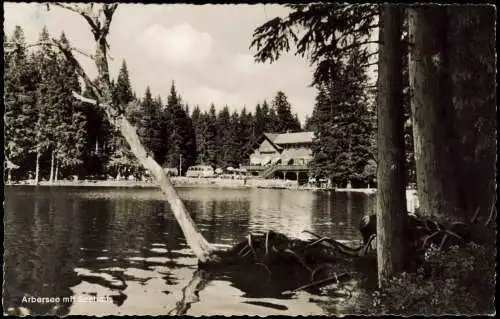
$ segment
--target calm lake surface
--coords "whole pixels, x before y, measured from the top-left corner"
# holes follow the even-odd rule
[[[252,289],[252,282],[243,284],[226,278],[207,278],[206,274],[197,270],[197,263],[159,190],[152,189],[43,187],[6,186],[5,190],[4,245],[4,309],[11,307],[25,307],[32,314],[143,315],[184,314],[191,315],[299,315],[352,313],[352,300],[315,295],[304,292],[286,296],[275,293],[273,289]],[[244,239],[247,234],[272,230],[300,238],[309,238],[301,231],[308,230],[320,235],[358,243],[361,238],[357,229],[358,221],[363,215],[374,212],[375,196],[358,193],[335,193],[285,190],[196,188],[179,188],[179,192],[194,220],[208,241],[223,245],[230,245]],[[60,298],[44,302],[23,302],[23,297]],[[194,285],[200,290],[197,296],[189,293]]]

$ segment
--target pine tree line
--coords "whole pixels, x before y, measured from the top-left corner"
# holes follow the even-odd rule
[[[89,98],[94,98],[87,88],[82,88],[74,69],[49,43],[48,29],[43,28],[39,39],[42,44],[29,51],[21,27],[17,26],[9,42],[18,43],[14,51],[6,51],[5,60],[5,155],[7,160],[20,168],[6,170],[19,179],[31,178],[52,180],[73,175],[94,178],[98,176],[118,177],[132,175],[141,176],[144,172],[120,134],[112,129],[100,108],[85,105],[73,98],[72,92],[76,91]],[[189,105],[183,102],[173,82],[165,106],[159,95],[154,98],[148,86],[142,98],[138,98],[131,85],[126,62],[123,61],[117,79],[112,83],[114,103],[125,106],[124,111],[131,123],[135,125],[144,144],[154,158],[164,167],[177,169],[181,165],[184,173],[190,165],[203,164],[219,167],[237,166],[244,162],[241,150],[265,132],[279,133],[301,131],[301,126],[296,114],[292,115],[291,106],[283,92],[279,91],[270,105],[265,101],[256,105],[253,113],[245,107],[239,112],[230,112],[226,105],[218,113],[213,103],[208,111],[202,112],[197,105],[190,114]],[[67,42],[64,32],[60,37],[60,41]]]
[[[83,104],[72,97],[72,91],[82,91],[75,71],[51,45],[42,45],[28,51],[22,29],[17,26],[11,40],[22,45],[5,57],[6,142],[5,147],[6,158],[21,167],[13,172],[21,178],[42,178],[51,180],[72,175],[85,176],[141,176],[144,172],[120,134],[113,130],[100,109]],[[232,111],[226,104],[217,112],[214,103],[203,113],[198,105],[190,112],[188,104],[183,101],[173,82],[165,105],[158,94],[155,98],[148,87],[141,99],[133,92],[126,63],[123,60],[118,76],[112,84],[114,103],[126,106],[124,111],[131,123],[135,125],[144,144],[156,161],[166,168],[182,169],[183,174],[191,165],[203,164],[215,167],[237,167],[246,161],[241,151],[265,132],[280,133],[301,131],[301,126],[284,92],[279,91],[270,103],[266,101],[257,104],[253,112],[244,107],[240,112]],[[366,75],[358,66],[362,57],[353,55],[351,60],[341,61],[330,80],[317,85],[318,93],[312,116],[306,119],[305,130],[315,132],[312,167],[314,176],[328,178],[339,184],[361,181],[365,183],[374,180],[376,167],[373,157],[374,149],[374,115],[365,91]],[[48,42],[49,36],[45,27],[40,34],[40,43]],[[84,89],[83,95],[92,99],[93,95]],[[67,42],[63,33],[60,40]]]
[[[48,179],[53,180],[62,174],[72,171],[77,171],[83,162],[86,120],[84,106],[72,97],[72,91],[81,92],[80,85],[73,66],[69,63],[48,44],[49,36],[46,27],[41,30],[39,41],[42,44],[32,51],[28,51],[22,27],[17,26],[12,36],[9,40],[18,44],[15,49],[4,56],[5,64],[5,154],[6,162],[13,163],[20,167],[16,172],[37,179],[41,175],[48,175]],[[69,43],[63,32],[59,40],[63,43]]]

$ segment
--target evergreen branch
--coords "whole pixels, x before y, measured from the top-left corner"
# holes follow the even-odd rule
[[[85,84],[100,101],[102,99],[102,95],[99,88],[90,78],[83,69],[78,61],[77,61],[72,52],[72,48],[67,44],[53,38],[52,41],[59,49],[64,55],[69,62],[74,66],[77,73],[84,81]]]
[[[381,41],[375,40],[367,40],[369,41],[359,42],[361,43],[356,42],[338,49],[338,52],[346,52],[354,48],[359,47],[370,44],[381,44]]]
[[[28,48],[46,45],[49,46],[54,46],[59,48],[59,47],[55,42],[54,44],[54,39],[51,41],[43,42],[38,42],[27,45],[26,44],[26,48]],[[74,47],[70,47],[69,49],[89,58],[93,60],[95,60],[95,56],[91,54],[87,53],[80,49]],[[19,43],[10,41],[6,41],[5,44],[10,47],[13,49],[3,50],[9,53],[15,50],[15,46],[20,44]]]

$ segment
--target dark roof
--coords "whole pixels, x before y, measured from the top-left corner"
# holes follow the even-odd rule
[[[264,133],[264,134],[270,141],[274,143],[274,140],[277,139],[275,138],[281,134],[273,133]]]
[[[297,132],[295,133],[263,133],[263,134],[247,144],[243,151],[245,155],[254,150],[256,146],[261,144],[264,139],[266,139],[278,150],[280,151],[284,148],[280,145],[293,144],[312,143],[314,136],[314,132]]]
[[[275,144],[279,145],[290,144],[311,143],[313,142],[314,134],[314,132],[294,132],[296,133],[292,133],[274,134],[277,135],[273,141]]]

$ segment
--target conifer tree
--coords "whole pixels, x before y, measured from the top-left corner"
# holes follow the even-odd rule
[[[68,62],[66,58],[58,55],[57,59],[58,71],[56,78],[56,86],[58,89],[58,109],[56,123],[58,123],[56,142],[57,147],[56,156],[57,162],[55,176],[56,180],[60,168],[66,171],[66,174],[76,174],[83,163],[83,157],[85,149],[87,131],[86,130],[87,123],[85,107],[82,102],[75,100],[72,95],[72,92],[80,92],[81,88],[74,65]],[[63,31],[60,37],[61,43],[70,44]]]
[[[266,100],[265,99],[261,107],[262,114],[264,125],[264,132],[269,133],[270,133],[274,132],[275,128],[274,124],[275,119],[271,114],[271,110]]]
[[[33,170],[36,159],[36,136],[35,129],[38,118],[36,107],[36,83],[37,73],[34,67],[33,59],[28,56],[23,29],[17,25],[9,42],[14,43],[13,50],[6,51],[5,62],[4,89],[5,93],[5,146],[4,148],[6,159],[19,166],[18,172],[24,174],[29,170]]]
[[[215,106],[212,102],[209,111],[204,117],[205,118],[204,129],[205,129],[203,133],[205,137],[204,145],[205,143],[204,152],[205,152],[204,157],[204,162],[205,164],[214,166],[216,163],[216,154],[217,150],[216,145],[216,138],[217,134],[216,121],[217,120],[216,115]]]
[[[251,113],[247,113],[246,107],[244,107],[241,112],[239,118],[237,130],[238,143],[240,149],[246,149],[249,143],[255,139],[253,125],[253,117]],[[238,163],[242,163],[245,159],[240,151],[238,158]]]
[[[238,165],[243,163],[241,147],[240,142],[240,116],[237,111],[234,111],[231,116],[230,121],[230,128],[228,134],[230,136],[228,148],[227,159],[227,165],[233,167],[237,167]]]
[[[57,90],[56,82],[59,70],[56,58],[56,54],[51,46],[47,43],[50,39],[47,29],[44,25],[39,37],[39,41],[41,44],[34,53],[33,58],[37,66],[37,87],[36,96],[37,118],[35,127],[36,143],[36,156],[35,183],[38,183],[40,176],[40,162],[42,155],[50,153],[51,165],[50,181],[53,179],[54,170],[52,153],[55,152],[56,134],[58,133],[57,128],[58,114],[61,110],[57,109],[57,101],[59,97]]]
[[[103,124],[107,136],[104,137],[106,148],[106,160],[105,164],[108,173],[116,176],[116,179],[127,178],[130,174],[139,177],[145,172],[139,162],[132,152],[129,145],[126,142],[123,136],[115,129],[113,129],[108,121],[104,121]],[[120,101],[117,93],[118,91],[113,81],[110,86],[112,95],[115,103],[128,103],[125,101]],[[125,116],[130,117],[130,111],[125,110]],[[125,108],[127,104],[118,104]],[[129,104],[132,101],[128,101]]]
[[[229,149],[232,137],[230,133],[230,115],[229,110],[226,105],[218,114],[216,122],[216,167],[226,167],[228,163],[229,159],[230,149]]]
[[[182,103],[182,99],[176,90],[174,81],[172,83],[170,93],[167,100],[167,105],[164,114],[163,122],[166,124],[164,133],[167,138],[168,149],[165,158],[165,163],[168,167],[175,168],[173,167],[180,168],[182,173],[190,166],[195,163],[196,157],[196,136],[193,124]]]
[[[273,101],[273,107],[276,111],[276,123],[275,132],[277,133],[296,132],[300,130],[300,124],[292,114],[291,111],[291,106],[287,99],[286,95],[282,91],[278,91]]]
[[[274,105],[273,105],[269,108],[267,124],[267,128],[266,131],[270,133],[275,133],[279,132],[278,121],[278,117],[276,109]]]
[[[196,105],[192,112],[191,119],[193,124],[195,135],[197,148],[196,149],[197,156],[196,159],[196,164],[201,164],[203,161],[204,147],[204,143],[205,139],[203,133],[204,129],[203,126],[204,116],[201,111],[198,105]]]
[[[371,157],[371,149],[370,139],[373,135],[373,129],[371,125],[371,117],[368,111],[368,101],[363,86],[366,80],[366,75],[360,67],[359,56],[353,55],[346,64],[337,66],[338,73],[329,84],[320,87],[314,112],[313,126],[316,130],[316,137],[313,143],[313,165],[315,173],[321,176],[330,178],[333,182],[345,185],[351,181],[365,180],[364,171],[368,161]]]
[[[255,111],[254,124],[254,131],[256,138],[260,137],[265,131],[266,123],[266,116],[263,111],[260,105],[261,104],[257,104]]]
[[[142,100],[140,112],[140,117],[138,121],[137,131],[142,140],[143,144],[149,151],[154,152],[154,140],[156,136],[155,127],[155,119],[158,113],[158,111],[152,97],[149,86],[146,89],[144,97]]]
[[[114,86],[114,92],[115,103],[122,103],[119,105],[126,105],[134,100],[134,94],[132,90],[129,75],[127,66],[125,60],[123,60],[116,82]]]

